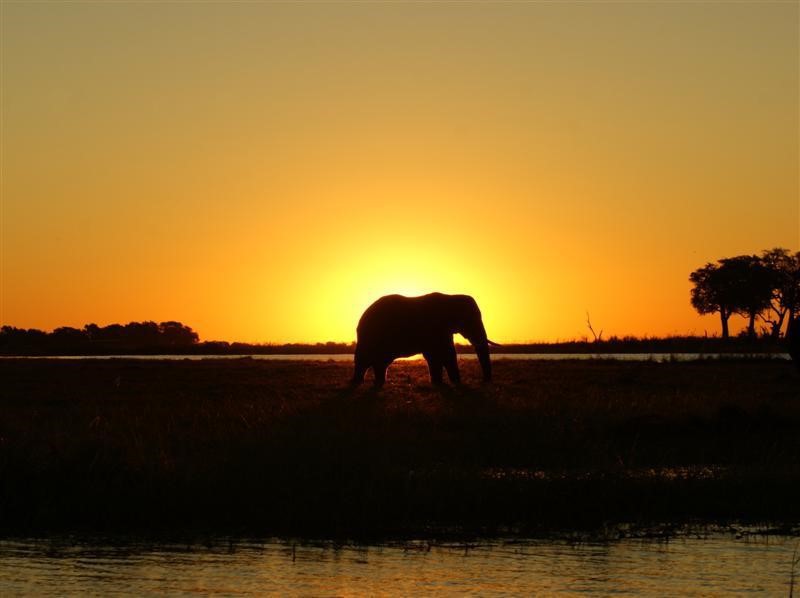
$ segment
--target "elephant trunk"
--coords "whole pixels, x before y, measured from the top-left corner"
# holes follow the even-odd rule
[[[483,374],[484,381],[487,382],[491,381],[492,372],[491,371],[491,364],[489,352],[489,345],[487,340],[482,342],[477,342],[474,346]]]
[[[491,381],[492,374],[489,347],[490,344],[497,344],[488,340],[487,334],[482,322],[479,320],[467,334],[462,333],[470,342],[474,348],[482,370],[484,381],[487,382]]]

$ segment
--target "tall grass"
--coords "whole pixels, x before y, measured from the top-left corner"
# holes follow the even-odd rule
[[[497,361],[493,385],[481,385],[477,363],[463,361],[464,387],[431,387],[424,363],[404,362],[391,366],[388,385],[378,394],[367,387],[348,391],[349,365],[324,362],[264,362],[245,359],[193,362],[79,361],[0,361],[0,532],[61,529],[128,530],[217,529],[320,535],[399,535],[453,530],[526,532],[555,528],[585,528],[615,522],[710,520],[797,521],[800,511],[800,378],[788,363],[757,361],[666,363]]]

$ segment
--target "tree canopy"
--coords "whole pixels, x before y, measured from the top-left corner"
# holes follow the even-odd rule
[[[765,333],[777,339],[780,335],[785,321],[791,321],[798,311],[800,295],[800,252],[792,254],[785,248],[775,248],[758,255],[743,255],[720,259],[716,262],[707,264],[691,273],[689,279],[693,286],[690,292],[691,305],[701,314],[719,313],[723,338],[729,338],[728,321],[731,315],[738,314],[748,319],[747,336],[756,337],[756,321],[760,319],[766,326]]]

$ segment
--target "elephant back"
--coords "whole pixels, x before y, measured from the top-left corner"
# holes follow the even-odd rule
[[[403,338],[433,331],[442,320],[439,305],[446,296],[440,293],[433,293],[417,297],[408,297],[396,294],[381,297],[368,307],[360,318],[357,329],[359,341],[368,341],[372,339]]]

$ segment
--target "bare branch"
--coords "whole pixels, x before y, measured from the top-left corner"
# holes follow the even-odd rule
[[[590,320],[590,316],[588,311],[586,312],[587,318],[587,325],[594,338],[594,342],[597,342],[601,340],[603,331],[602,328],[599,334],[595,333]]]

